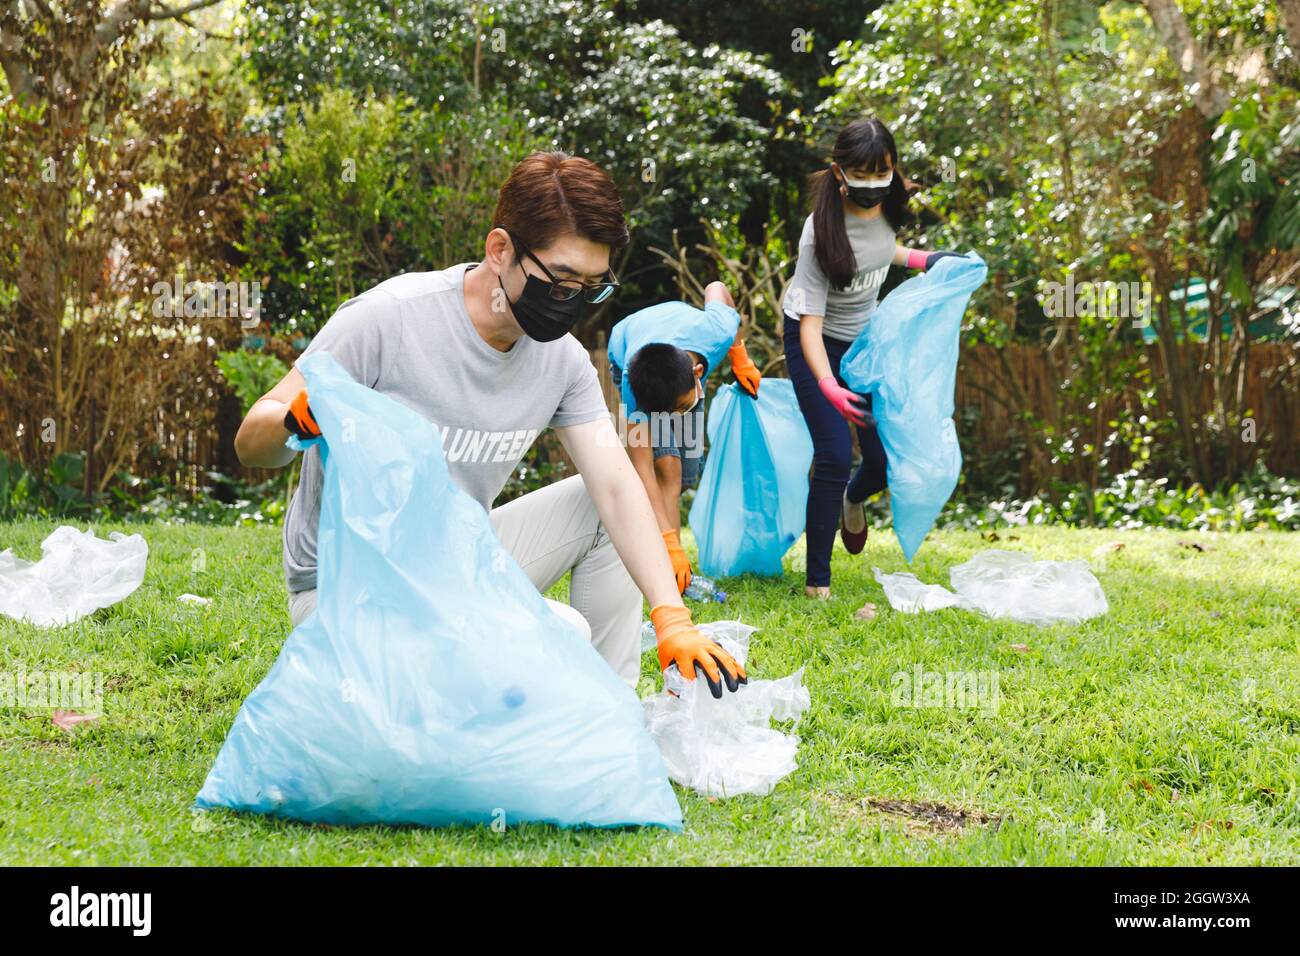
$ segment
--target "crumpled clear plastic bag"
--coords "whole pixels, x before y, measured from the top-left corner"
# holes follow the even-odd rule
[[[959,607],[978,611],[992,618],[1009,618],[1026,623],[1045,624],[1081,621],[1107,613],[1109,606],[1103,590],[1085,560],[1058,561],[1036,560],[1028,553],[990,549],[951,569],[950,577],[955,593],[935,584],[924,584],[912,574],[904,572],[888,574],[875,567],[874,573],[892,607],[906,613],[937,610],[947,607]]]
[[[451,481],[436,428],[416,412],[352,380],[327,352],[299,361],[324,438],[316,610],[290,634],[272,670],[244,702],[195,803],[199,808],[224,807],[328,824],[446,824],[536,821],[565,826],[682,825],[679,807],[635,694],[599,656],[575,624],[554,613],[496,537],[484,509]]]
[[[718,389],[709,406],[707,429],[710,447],[700,483],[689,513],[689,524],[697,542],[699,570],[712,578],[751,573],[776,577],[783,573],[782,558],[804,531],[809,471],[813,455],[811,438],[789,379],[766,378],[754,399],[735,383]]]
[[[840,371],[851,390],[862,394],[873,393],[872,410],[886,457],[894,530],[909,564],[957,485],[963,459],[952,417],[962,317],[972,292],[984,282],[988,266],[974,253],[961,257],[944,257],[929,271],[905,281],[886,296],[841,361]]]
[[[953,587],[970,606],[993,618],[1007,617],[1031,623],[1048,624],[1062,621],[1075,622],[1102,615],[1108,611],[1108,603],[1102,588],[1085,560],[1054,561],[1034,559],[1027,553],[990,549],[951,569],[950,576]]]
[[[743,794],[768,795],[780,780],[797,769],[798,736],[772,728],[771,721],[797,721],[810,706],[810,695],[802,682],[803,668],[780,680],[751,680],[733,693],[724,691],[722,699],[714,699],[703,679],[685,680],[674,666],[664,672],[665,687],[661,693],[643,700],[649,732],[658,746],[670,777],[676,782],[711,797],[730,797]],[[735,658],[744,665],[751,635],[757,630],[736,620],[701,624],[698,629],[721,644]]]
[[[135,591],[143,583],[149,547],[142,535],[111,532],[107,540],[98,538],[92,528],[82,532],[71,526],[60,526],[41,543],[42,556],[36,563],[19,559],[8,549],[0,553],[0,614],[42,626],[66,625],[94,612],[119,602]]]
[[[941,585],[923,583],[913,574],[909,572],[886,574],[878,568],[872,568],[876,579],[881,585],[890,604],[896,610],[906,613],[916,613],[939,610],[947,607],[962,606],[961,598]]]

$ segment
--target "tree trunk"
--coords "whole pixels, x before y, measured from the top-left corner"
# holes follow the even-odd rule
[[[1142,0],[1151,18],[1156,31],[1187,86],[1194,90],[1192,97],[1197,109],[1206,119],[1213,120],[1222,114],[1228,105],[1227,93],[1216,83],[1205,51],[1197,42],[1176,0]]]
[[[1188,405],[1184,372],[1172,319],[1167,288],[1161,288],[1158,294],[1158,307],[1159,319],[1156,331],[1165,373],[1163,377],[1167,400],[1176,422],[1194,479],[1205,487],[1211,487],[1209,469],[1193,418],[1193,414]]]
[[[1300,0],[1276,0],[1281,24],[1293,56],[1293,61],[1300,61]]]

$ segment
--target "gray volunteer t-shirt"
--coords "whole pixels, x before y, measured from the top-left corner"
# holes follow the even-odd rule
[[[823,335],[845,341],[853,341],[865,325],[877,305],[879,289],[886,277],[896,249],[896,235],[883,215],[867,218],[845,214],[846,231],[855,256],[856,273],[846,288],[838,290],[831,287],[815,256],[813,217],[807,217],[801,236],[795,274],[783,302],[784,311],[792,316],[819,315],[824,316]]]
[[[597,374],[584,347],[571,335],[545,344],[522,336],[507,353],[494,349],[478,333],[467,314],[462,281],[471,264],[460,264],[444,271],[399,275],[344,303],[314,338],[303,356],[325,350],[358,381],[414,409],[439,428],[452,480],[487,510],[539,433],[548,426],[562,428],[609,417]],[[284,565],[290,592],[315,588],[317,530],[322,471],[317,448],[306,451],[300,480],[284,524]]]

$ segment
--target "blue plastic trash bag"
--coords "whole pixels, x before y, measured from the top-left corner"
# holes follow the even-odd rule
[[[854,392],[873,395],[873,412],[886,457],[894,530],[909,564],[955,487],[963,464],[952,415],[962,316],[971,294],[985,279],[988,267],[977,255],[941,258],[930,271],[905,281],[887,295],[841,361],[840,372]]]
[[[201,808],[224,807],[328,824],[446,824],[539,821],[565,826],[658,825],[680,830],[681,813],[637,697],[572,625],[555,615],[496,537],[482,507],[452,484],[435,427],[414,411],[353,381],[328,353],[316,353],[300,363],[324,438],[324,470],[318,543],[318,609],[290,634],[272,670],[244,703],[195,803]]]
[[[698,546],[700,571],[713,578],[750,572],[762,575],[781,575],[783,556],[804,530],[812,442],[789,379],[764,378],[756,400],[735,384],[719,388],[709,407],[707,433],[710,444],[707,461],[688,519]]]

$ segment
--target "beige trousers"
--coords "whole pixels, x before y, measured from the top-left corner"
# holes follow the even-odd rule
[[[503,546],[521,566],[535,587],[543,593],[571,570],[569,607],[549,601],[556,612],[576,623],[579,615],[588,630],[593,647],[626,683],[635,688],[639,675],[642,598],[604,528],[580,476],[573,476],[528,494],[492,510],[489,518]],[[316,608],[316,590],[289,593],[289,612],[295,627]]]

